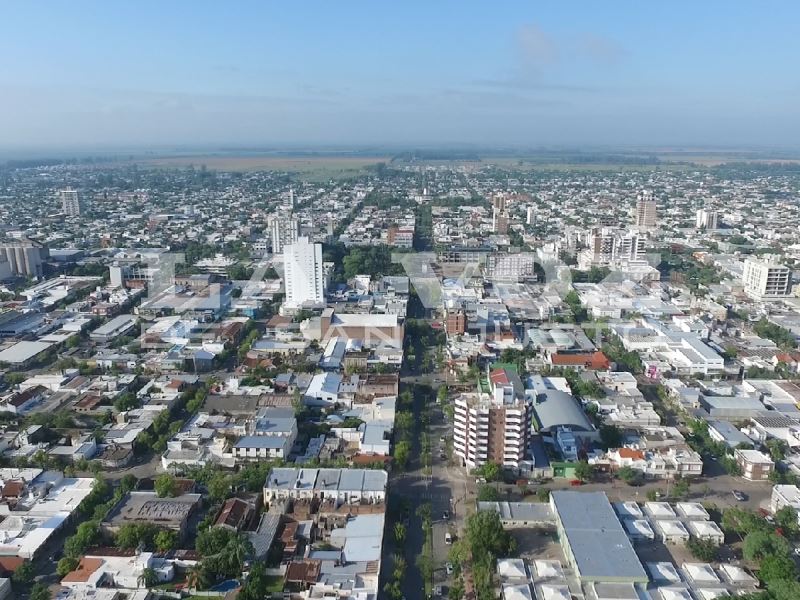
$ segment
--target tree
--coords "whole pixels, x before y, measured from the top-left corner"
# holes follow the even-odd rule
[[[512,536],[504,530],[498,513],[494,511],[479,511],[470,515],[467,520],[465,530],[466,538],[472,552],[473,559],[480,559],[482,554],[490,554],[494,556],[510,556],[515,554],[516,548],[515,542]]]
[[[492,462],[488,462],[474,470],[474,472],[477,476],[482,477],[488,482],[499,481],[502,477],[502,469],[499,464]]]
[[[601,425],[599,432],[601,442],[605,448],[619,448],[622,444],[623,438],[622,431],[617,427],[613,425]]]
[[[169,473],[162,473],[155,479],[154,488],[158,497],[163,498],[176,496],[179,492],[179,488],[175,476]]]
[[[730,532],[735,532],[741,536],[745,536],[750,533],[756,531],[768,532],[769,528],[767,522],[761,517],[750,511],[738,508],[728,508],[723,511],[721,524],[724,530]]]
[[[58,562],[56,571],[58,575],[62,578],[70,572],[74,571],[78,567],[79,563],[79,559],[71,557],[62,557]]]
[[[718,546],[713,541],[705,539],[700,539],[693,537],[687,542],[687,546],[694,557],[699,560],[706,562],[712,562],[716,561],[718,554]]]
[[[405,441],[402,441],[396,444],[394,454],[394,459],[399,469],[404,470],[408,463],[411,451],[411,446],[409,442]]]
[[[396,413],[394,425],[399,437],[404,438],[410,435],[416,423],[414,416],[410,411],[400,411]]]
[[[800,596],[800,582],[787,580],[774,579],[776,580],[768,581],[768,589],[771,600],[797,600]]]
[[[115,545],[121,549],[132,549],[136,548],[141,544],[148,548],[152,548],[154,544],[154,539],[160,529],[158,526],[152,523],[143,522],[141,523],[126,523],[121,525],[115,536]]]
[[[223,528],[214,527],[201,532],[197,536],[195,542],[195,548],[202,557],[209,556],[221,552],[232,538],[236,535],[233,531]]]
[[[99,538],[99,525],[97,521],[85,521],[79,525],[74,535],[67,539],[64,545],[64,552],[66,556],[78,558],[84,554],[86,550],[96,542]]]
[[[461,600],[464,596],[464,589],[462,581],[455,581],[448,591],[448,600]]]
[[[42,583],[36,583],[32,587],[28,596],[29,600],[51,600],[52,596],[50,591],[46,585]]]
[[[121,478],[120,483],[119,489],[124,493],[132,491],[135,489],[138,481],[136,477],[132,474],[127,474]]]
[[[393,579],[400,581],[404,577],[407,567],[407,563],[403,555],[395,553],[392,558],[392,563],[393,567],[392,574]]]
[[[402,546],[406,538],[407,534],[406,526],[402,523],[399,522],[394,524],[393,531],[395,540],[398,544]]]
[[[784,440],[773,438],[766,442],[769,453],[773,461],[778,462],[784,460],[788,448],[788,444]]]
[[[516,552],[516,544],[512,536],[504,530],[498,513],[493,511],[480,511],[470,515],[467,520],[465,528],[465,537],[472,560],[471,567],[476,592],[478,600],[488,600],[494,598],[494,581],[493,577],[497,558],[501,556],[513,556]]]
[[[690,488],[690,484],[688,480],[684,479],[678,479],[675,483],[672,489],[673,496],[678,499],[684,499],[688,497]]]
[[[13,571],[12,580],[15,585],[24,586],[30,585],[34,581],[35,573],[34,567],[31,561],[25,561]]]
[[[794,562],[789,554],[768,554],[761,560],[759,571],[759,576],[761,580],[768,583],[772,581],[781,580],[797,580],[797,570]]]
[[[772,555],[783,555],[788,556],[790,552],[789,544],[786,539],[771,532],[767,531],[753,531],[745,536],[742,549],[743,555],[747,560],[754,561],[761,561],[766,557]]]
[[[546,488],[539,488],[536,493],[536,498],[538,502],[542,502],[544,503],[549,502],[550,498],[550,490]]]
[[[640,472],[627,465],[626,465],[617,470],[617,477],[629,485],[633,485],[639,482],[642,476]]]
[[[211,582],[211,577],[205,565],[201,562],[196,564],[190,568],[189,572],[187,575],[187,584],[189,587],[193,587],[197,589],[204,589],[208,587]]]
[[[162,529],[155,535],[154,542],[156,549],[160,552],[167,552],[176,548],[178,541],[176,532],[168,529]]]
[[[438,388],[437,395],[437,402],[442,404],[447,401],[448,395],[448,387],[445,385],[443,385]]]
[[[206,484],[206,487],[208,491],[209,498],[212,502],[217,503],[226,500],[231,491],[232,485],[232,479],[230,475],[220,471],[215,471]]]
[[[142,588],[150,588],[158,584],[159,580],[158,576],[155,570],[151,568],[147,567],[142,570],[142,572],[137,579],[137,585]]]
[[[128,411],[138,407],[139,406],[139,402],[135,394],[129,392],[125,392],[118,397],[114,402],[114,406],[117,411],[122,412]]]
[[[482,485],[478,488],[477,497],[477,501],[495,501],[499,500],[499,493],[497,489],[493,486],[489,485]]]
[[[785,537],[796,538],[800,533],[798,525],[798,520],[797,511],[790,506],[785,506],[774,514],[775,523],[782,531]]]
[[[734,458],[726,455],[720,458],[719,462],[722,467],[726,473],[732,476],[742,476],[742,468]]]
[[[576,464],[574,472],[577,479],[583,482],[589,481],[592,479],[594,472],[594,467],[585,461],[581,461]]]

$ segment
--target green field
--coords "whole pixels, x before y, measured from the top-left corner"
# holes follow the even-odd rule
[[[309,179],[323,180],[349,177],[364,174],[367,168],[380,162],[388,162],[391,158],[383,156],[350,157],[346,156],[315,157],[243,156],[187,155],[181,156],[155,158],[133,161],[140,165],[164,168],[185,168],[191,166],[197,167],[204,166],[208,169],[223,171],[284,171],[299,174]]]

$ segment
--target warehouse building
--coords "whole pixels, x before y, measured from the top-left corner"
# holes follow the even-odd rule
[[[594,492],[552,491],[550,503],[557,518],[557,530],[566,558],[582,582],[631,583],[647,583],[649,579],[605,493]]]

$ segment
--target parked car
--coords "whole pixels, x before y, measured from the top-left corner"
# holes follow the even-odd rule
[[[440,597],[443,595],[442,586],[438,585],[434,587],[434,596],[436,597]]]
[[[445,511],[443,514],[442,519],[446,521],[450,519],[450,515],[448,511]]]
[[[732,490],[732,494],[737,501],[742,502],[747,500],[747,495],[742,492],[738,490]]]
[[[453,574],[454,570],[452,563],[448,562],[447,562],[445,566],[446,572],[449,577]],[[795,554],[800,554],[800,548],[795,549]]]
[[[453,541],[452,535],[448,532],[445,535],[445,542],[447,545],[451,545]]]

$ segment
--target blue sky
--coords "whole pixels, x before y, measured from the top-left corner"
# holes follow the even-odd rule
[[[660,145],[800,147],[800,2],[690,2],[559,2],[379,1],[273,2],[90,2],[77,0],[46,3],[15,2],[4,6],[0,36],[0,147],[83,147],[239,144],[248,145],[468,144],[532,146]]]

